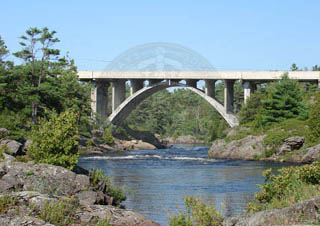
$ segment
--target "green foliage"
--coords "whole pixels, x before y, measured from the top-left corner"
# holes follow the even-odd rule
[[[94,225],[97,226],[109,226],[113,225],[111,224],[109,219],[104,219],[99,221]]]
[[[0,213],[2,214],[6,214],[7,212],[10,208],[15,206],[18,205],[18,201],[16,197],[3,193],[1,197],[0,198]]]
[[[242,125],[249,123],[253,121],[257,118],[257,114],[262,110],[262,106],[261,101],[263,100],[264,96],[264,94],[260,91],[256,91],[258,92],[253,93],[250,97],[245,105],[243,105],[239,113],[239,120]]]
[[[269,87],[268,91],[268,95],[266,99],[262,100],[263,108],[261,115],[262,125],[269,125],[275,123],[281,122],[287,119],[293,118],[302,119],[307,119],[308,113],[306,106],[303,101],[302,96],[301,90],[299,84],[296,80],[289,79],[287,75],[284,75],[280,81],[275,83]]]
[[[163,137],[177,137],[183,135],[192,135],[200,139],[207,141],[211,139],[217,139],[225,136],[224,132],[226,127],[229,126],[226,123],[216,110],[198,95],[187,89],[178,89],[171,92],[166,90],[160,91],[149,97],[136,108],[129,116],[125,123],[130,127],[135,130],[149,131],[153,134],[159,134]]]
[[[28,151],[28,155],[38,163],[46,163],[61,166],[70,169],[72,169],[77,163],[79,155],[78,150],[78,138],[77,117],[76,113],[71,110],[67,110],[59,115],[52,113],[49,120],[43,119],[38,127],[34,128],[31,133],[31,138],[32,142]]]
[[[111,180],[110,177],[105,176],[103,171],[101,170],[95,170],[89,172],[90,183],[93,188],[100,191],[107,193],[109,195],[114,198],[114,202],[118,205],[123,201],[127,200],[126,199],[125,189],[121,187],[117,187],[111,184]]]
[[[110,128],[105,128],[104,132],[103,139],[105,143],[110,145],[113,144],[114,144],[114,139],[111,132]]]
[[[39,217],[45,221],[55,225],[66,226],[73,224],[76,220],[76,211],[78,207],[78,205],[73,201],[68,202],[64,201],[51,202],[47,201],[41,208],[39,213]]]
[[[170,219],[169,225],[172,226],[191,226],[195,225],[208,226],[215,226],[222,225],[223,219],[222,214],[216,211],[215,208],[212,203],[210,205],[206,204],[203,200],[190,196],[184,198],[185,203],[186,207],[186,212],[171,216]]]
[[[268,209],[279,208],[285,207],[297,202],[304,200],[320,194],[320,162],[315,162],[314,164],[308,165],[284,168],[280,169],[278,174],[273,174],[271,169],[264,171],[263,175],[267,178],[265,184],[261,185],[261,192],[255,194],[255,201],[248,203],[248,212],[254,212]]]
[[[318,142],[320,138],[320,93],[317,93],[314,98],[314,102],[316,102],[311,106],[310,111],[309,117],[307,123],[309,127],[308,135],[308,139],[312,142]]]

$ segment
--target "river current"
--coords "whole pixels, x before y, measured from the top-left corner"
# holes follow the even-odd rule
[[[100,169],[104,170],[105,174],[112,177],[114,185],[125,186],[129,192],[127,199],[123,204],[130,210],[141,213],[144,216],[163,225],[168,225],[169,220],[168,216],[176,213],[184,209],[183,197],[187,195],[193,195],[201,197],[208,201],[213,201],[217,209],[222,211],[224,216],[233,216],[244,213],[247,202],[253,199],[254,193],[260,190],[257,184],[263,183],[262,171],[268,168],[279,168],[285,165],[276,163],[233,160],[208,159],[207,155],[209,147],[191,146],[174,146],[168,149],[132,151],[125,153],[115,153],[102,156],[82,156],[79,160],[79,165],[87,169]]]

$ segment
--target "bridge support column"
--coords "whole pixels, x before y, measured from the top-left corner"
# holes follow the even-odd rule
[[[144,87],[144,80],[140,79],[132,79],[131,81],[130,79],[131,86],[130,90],[130,94],[132,95],[136,92]]]
[[[99,123],[105,122],[104,121],[107,119],[108,115],[107,109],[108,103],[108,92],[109,82],[105,81],[97,81],[93,82],[93,87],[91,91],[91,106],[93,113],[97,113],[99,116],[98,121],[99,119]]]
[[[205,80],[206,87],[205,90],[206,95],[211,97],[214,98],[215,98],[215,84],[217,80]]]
[[[194,79],[187,79],[186,81],[186,85],[194,88],[197,88],[197,84],[198,80]]]
[[[255,84],[251,81],[245,81],[243,82],[244,96],[244,103],[246,104],[251,94],[252,93],[254,92],[256,88],[256,84]]]
[[[235,80],[224,80],[224,106],[227,113],[233,113],[234,109],[233,101],[234,99],[234,84]]]
[[[114,112],[117,107],[125,100],[125,88],[126,88],[125,84],[126,80],[122,79],[120,79],[112,82],[112,112]]]

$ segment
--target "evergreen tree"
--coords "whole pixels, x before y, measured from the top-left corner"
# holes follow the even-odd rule
[[[263,107],[264,108],[261,114],[262,124],[266,125],[283,121],[290,118],[306,119],[308,115],[308,111],[307,111],[305,103],[303,102],[301,90],[297,81],[289,79],[287,75],[284,75],[282,79],[270,86],[268,91],[268,95],[266,99],[262,101]]]

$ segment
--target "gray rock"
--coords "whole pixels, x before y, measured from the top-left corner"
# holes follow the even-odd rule
[[[9,131],[5,128],[0,128],[0,139],[8,136],[9,135]]]
[[[91,133],[94,137],[98,137],[99,138],[103,137],[104,133],[104,131],[100,130],[92,130]]]
[[[23,153],[25,154],[30,146],[32,142],[31,140],[27,140],[23,145],[22,150]]]
[[[318,210],[320,207],[320,196],[315,197],[315,198],[301,202],[285,208],[271,210],[258,212],[250,216],[227,218],[224,220],[223,225],[228,226],[244,226],[277,225],[289,225],[306,224],[304,223],[313,224],[318,224],[319,215]]]
[[[15,155],[13,156],[20,155],[22,154],[22,144],[14,140],[7,139],[4,139],[0,140],[0,148],[6,146],[7,148],[8,154]]]
[[[306,153],[302,156],[301,161],[301,162],[306,163],[310,163],[312,162],[320,159],[320,144],[317,145],[306,149]]]
[[[285,139],[283,144],[280,148],[276,153],[276,155],[283,155],[294,150],[298,150],[299,149],[303,146],[305,139],[304,137],[300,137],[294,136],[296,137],[292,137]]]
[[[208,157],[211,158],[220,158],[235,159],[254,160],[257,156],[261,156],[264,152],[263,140],[264,136],[253,136],[251,135],[239,140],[235,140],[228,143],[227,143],[223,140],[218,140],[213,143],[208,153]]]
[[[79,192],[76,196],[79,200],[81,205],[92,205],[96,203],[97,197],[97,193],[93,191],[83,191]]]

